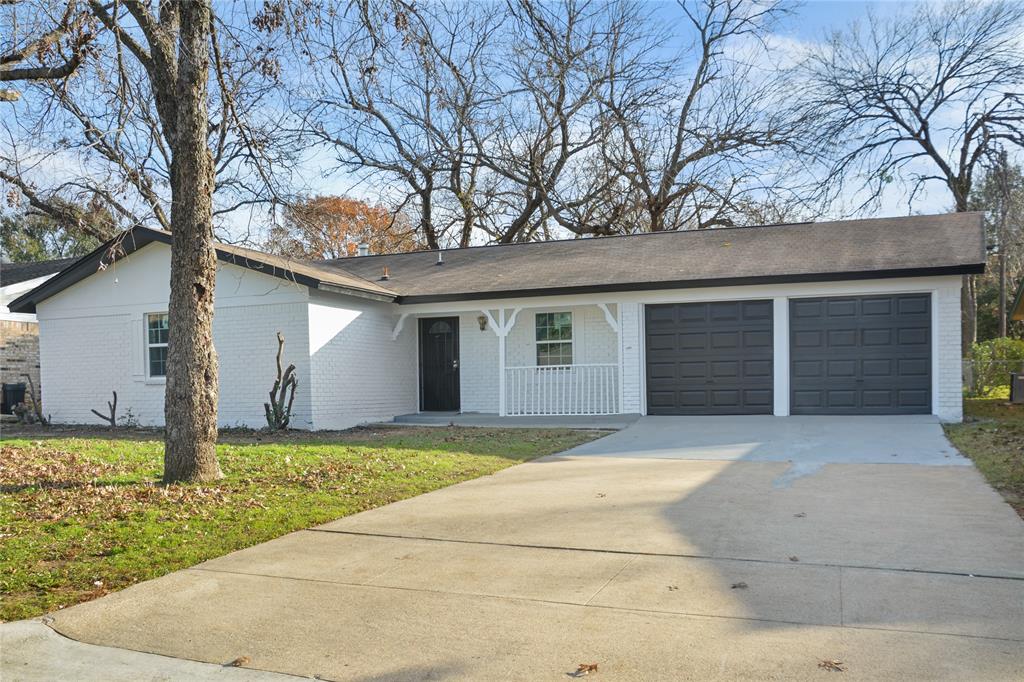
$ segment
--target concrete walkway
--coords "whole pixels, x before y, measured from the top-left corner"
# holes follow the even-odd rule
[[[57,680],[120,682],[163,682],[169,680],[190,680],[200,682],[285,682],[297,680],[294,676],[260,671],[225,665],[218,665],[131,651],[126,649],[86,644],[65,638],[39,620],[0,624],[0,678],[6,682],[46,682]]]
[[[777,417],[766,416],[699,417],[645,416],[618,433],[580,446],[568,454],[626,457],[750,461],[793,461],[799,463],[891,463],[971,466],[970,460],[960,455],[945,437],[937,417],[926,415],[896,416],[807,416]]]
[[[687,422],[663,425],[645,419],[604,441],[265,543],[55,614],[54,629],[83,642],[214,663],[246,656],[255,669],[340,680],[499,679],[563,680],[581,663],[598,663],[597,680],[708,679],[822,679],[821,661],[841,660],[845,679],[927,679],[1016,680],[1024,678],[1024,524],[972,467],[956,460],[942,437],[911,458],[914,443],[901,444],[909,421],[870,419],[799,457],[813,461],[781,461],[776,420],[760,431],[722,419],[719,429]],[[729,458],[698,459],[694,438],[711,450],[736,443],[759,444]],[[923,436],[934,436],[937,424],[923,421]],[[868,461],[859,454],[873,448],[885,450]]]

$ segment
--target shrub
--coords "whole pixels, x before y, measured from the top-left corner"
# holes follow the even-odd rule
[[[970,395],[986,396],[995,389],[1009,385],[1009,374],[1024,371],[1024,340],[1012,338],[996,338],[987,341],[973,344],[969,359],[970,370],[967,376],[967,390]]]

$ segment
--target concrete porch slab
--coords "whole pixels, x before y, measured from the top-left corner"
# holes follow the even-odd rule
[[[395,416],[394,423],[405,425],[444,426],[448,425],[496,428],[559,428],[614,431],[626,428],[640,418],[639,414],[621,415],[535,416],[500,417],[496,414],[483,413],[426,412]]]

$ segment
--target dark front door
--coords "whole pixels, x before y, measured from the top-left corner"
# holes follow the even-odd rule
[[[420,318],[419,323],[420,355],[420,410],[425,411],[457,411],[460,407],[460,398],[458,326],[458,317]]]
[[[791,414],[926,414],[931,412],[931,303],[929,293],[805,299],[795,299],[790,301]]]
[[[759,300],[646,306],[646,348],[647,412],[652,415],[769,414],[773,411],[773,304],[771,300]]]

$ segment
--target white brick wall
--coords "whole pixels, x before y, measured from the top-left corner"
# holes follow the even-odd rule
[[[339,297],[312,291],[309,307],[309,351],[311,362],[311,391],[313,403],[312,427],[318,429],[341,429],[368,422],[389,420],[398,415],[417,411],[416,324],[413,318],[406,319],[398,339],[392,340],[392,332],[400,316],[398,306],[352,297]]]
[[[131,317],[127,314],[110,314],[101,316],[72,318],[47,318],[43,304],[39,312],[41,382],[46,389],[43,395],[43,410],[56,423],[103,423],[90,412],[92,407],[106,414],[106,401],[111,400],[111,391],[116,390],[119,396],[118,415],[124,415],[128,409],[146,426],[163,422],[163,384],[156,385],[138,384],[132,380],[129,363],[131,352],[129,334]]]
[[[459,315],[460,393],[462,411],[469,412],[498,413],[499,407],[499,382],[498,337],[490,327],[482,332],[479,327],[478,317],[483,313],[476,311]]]
[[[277,331],[281,331],[286,339],[281,363],[285,367],[294,363],[298,380],[291,424],[294,428],[312,428],[311,366],[308,351],[307,304],[297,302],[256,306],[225,307],[216,310],[214,321],[214,341],[219,357],[220,389],[218,419],[219,425],[261,427],[266,425],[264,406],[276,376]]]
[[[933,332],[936,336],[933,346],[936,357],[933,361],[933,380],[935,384],[933,392],[934,411],[943,421],[960,422],[963,418],[963,406],[961,352],[961,302],[960,279],[956,277],[950,285],[938,288],[934,294],[933,307]]]
[[[286,336],[285,362],[297,364],[299,381],[294,426],[309,428],[345,428],[362,422],[386,419],[418,409],[417,316],[459,315],[461,398],[463,411],[498,412],[498,340],[492,329],[479,330],[480,307],[523,308],[508,339],[508,366],[535,364],[534,315],[539,309],[573,311],[576,363],[613,363],[621,343],[595,303],[610,303],[622,326],[623,412],[644,411],[643,305],[657,303],[927,291],[933,293],[934,362],[934,412],[945,421],[961,420],[959,276],[623,293],[614,301],[606,295],[589,295],[464,303],[447,310],[442,306],[398,306],[357,298],[328,295],[232,265],[219,264],[214,335],[221,367],[221,426],[263,426],[263,402],[274,377],[275,333],[280,329]],[[102,409],[112,390],[118,390],[120,415],[129,409],[143,425],[163,422],[163,382],[145,377],[143,315],[166,310],[169,255],[166,245],[151,244],[105,271],[97,273],[38,305],[41,369],[45,411],[58,423],[100,423],[89,408]],[[402,313],[410,313],[397,340],[390,335]]]
[[[146,377],[144,314],[167,311],[169,271],[169,248],[161,244],[151,244],[105,270],[39,304],[37,313],[40,325],[40,360],[44,394],[44,411],[57,423],[102,423],[89,411],[92,407],[104,412],[112,390],[118,391],[118,417],[131,413],[143,425],[162,425],[165,382]],[[300,384],[295,400],[296,426],[310,427],[311,419],[306,288],[222,262],[218,267],[213,340],[219,356],[220,380],[219,425],[224,426],[264,426],[263,405],[275,375],[276,333],[280,329],[286,336],[285,363],[295,363]]]

